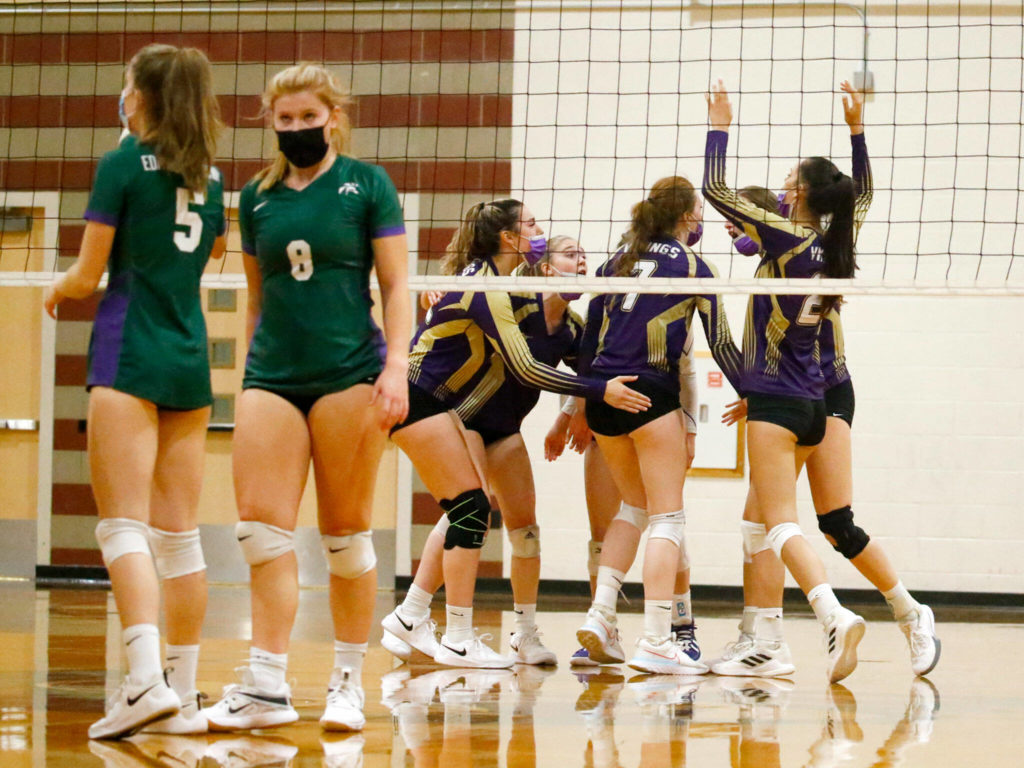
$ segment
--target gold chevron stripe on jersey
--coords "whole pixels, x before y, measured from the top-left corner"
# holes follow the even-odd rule
[[[690,324],[695,304],[695,297],[689,296],[648,321],[646,329],[648,357],[648,364],[655,369],[668,373],[671,369],[670,363],[667,357],[667,347],[668,329],[670,325],[680,320],[684,320]]]
[[[709,346],[715,360],[730,379],[741,380],[743,371],[741,357],[733,342],[729,325],[720,296],[714,304],[707,296],[696,295],[695,300],[695,306],[699,312],[709,318],[708,325],[710,331]],[[715,278],[718,273],[712,268]]]
[[[466,422],[473,418],[501,387],[506,379],[506,368],[500,355],[492,355],[486,372],[473,389],[463,400],[455,410],[462,421]]]

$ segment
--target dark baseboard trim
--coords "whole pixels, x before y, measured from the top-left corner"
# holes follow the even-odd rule
[[[1024,595],[1012,593],[965,592],[955,591],[915,591],[912,595],[921,602],[934,606],[951,606],[977,608],[1009,608],[1019,610],[1024,609]],[[542,580],[540,586],[541,602],[554,601],[565,599],[590,598],[589,583],[584,581],[558,580]],[[694,585],[691,590],[694,601],[738,604],[742,603],[742,588],[738,586],[706,585]],[[836,589],[836,595],[841,601],[853,605],[884,605],[883,599],[875,589]],[[512,594],[509,579],[482,578],[477,581],[477,592],[488,595],[501,594]],[[635,609],[642,610],[643,590],[642,585],[637,583],[623,584],[622,593]],[[787,607],[808,609],[806,598],[798,588],[786,588],[784,595],[784,603]],[[395,576],[395,590],[405,592],[413,581],[411,576]]]
[[[36,588],[109,588],[110,584],[109,578],[106,568],[99,566],[60,565],[37,565],[35,571]]]

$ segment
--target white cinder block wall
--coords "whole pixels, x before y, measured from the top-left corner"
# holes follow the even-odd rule
[[[661,176],[682,172],[699,186],[706,124],[703,95],[710,78],[722,77],[733,94],[737,120],[731,136],[730,179],[738,186],[754,183],[777,188],[797,157],[824,153],[848,168],[849,144],[836,86],[860,67],[863,28],[851,13],[786,12],[778,2],[775,17],[715,8],[712,18],[683,12],[615,11],[518,14],[515,90],[514,183],[549,233],[579,234],[595,268],[623,229],[631,205]],[[844,309],[848,356],[858,398],[854,437],[854,507],[859,523],[884,546],[911,589],[1024,593],[1024,408],[1024,299],[946,297],[854,297]],[[866,110],[868,151],[872,154],[876,196],[858,245],[862,279],[921,284],[1024,283],[1024,178],[1021,161],[1022,28],[1019,15],[989,15],[986,7],[963,4],[963,16],[884,15],[869,6],[869,65],[877,89]],[[543,579],[584,580],[588,532],[580,457],[568,454],[554,464],[543,463],[543,437],[556,412],[555,397],[546,395],[523,429],[534,463],[543,546]],[[694,584],[741,584],[739,522],[747,480],[690,478],[685,492]],[[869,585],[817,535],[809,493],[801,482],[800,519],[838,587],[864,588]],[[755,264],[731,252],[717,213],[706,210],[703,254],[725,275],[749,276]],[[746,298],[727,298],[734,337],[740,338]]]

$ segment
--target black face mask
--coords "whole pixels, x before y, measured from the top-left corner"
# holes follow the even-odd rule
[[[322,161],[328,150],[328,144],[324,137],[324,125],[298,130],[276,131],[278,139],[279,148],[291,164],[300,169],[311,167]]]

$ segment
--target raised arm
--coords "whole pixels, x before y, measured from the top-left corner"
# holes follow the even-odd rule
[[[725,181],[726,152],[728,144],[728,131],[732,118],[732,106],[720,80],[718,86],[705,96],[708,104],[710,128],[707,137],[705,156],[705,168],[702,192],[706,200],[729,221],[764,249],[769,256],[775,256],[787,252],[804,241],[809,234],[806,230],[785,218],[766,211],[740,197]]]
[[[865,219],[873,197],[873,182],[869,157],[867,151],[862,117],[864,98],[863,93],[857,90],[847,81],[842,81],[841,88],[845,94],[842,98],[845,119],[850,129],[852,154],[852,176],[856,195],[854,211],[855,236]]]

